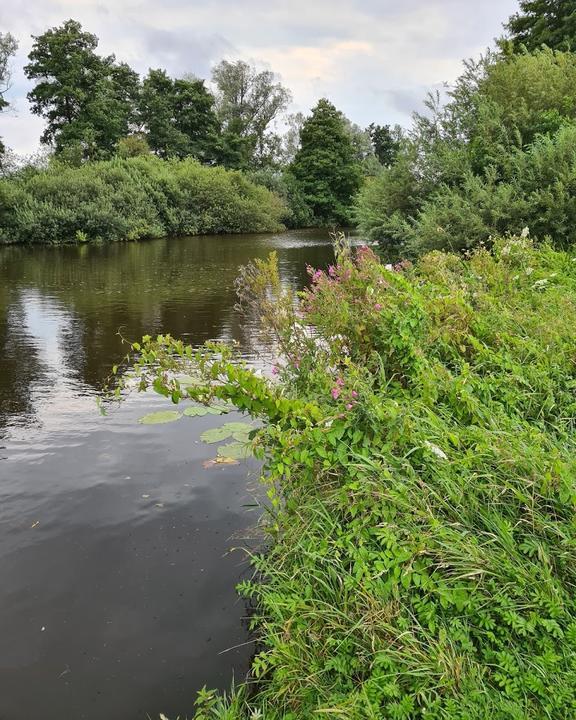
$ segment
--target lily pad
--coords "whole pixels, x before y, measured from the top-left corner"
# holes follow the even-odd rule
[[[234,408],[231,406],[217,404],[219,405],[213,405],[208,407],[208,413],[216,415],[220,415],[229,413]]]
[[[189,406],[184,411],[184,415],[190,417],[197,417],[204,416],[209,414],[209,408],[202,406]]]
[[[235,432],[232,434],[232,438],[237,441],[243,443],[247,443],[251,440],[250,439],[248,432]]]
[[[239,461],[231,457],[227,457],[217,456],[216,458],[204,461],[203,466],[204,468],[209,469],[216,466],[223,465],[238,465]]]
[[[242,442],[234,442],[220,446],[218,449],[218,456],[224,458],[230,458],[236,460],[245,459],[251,456],[252,454],[250,446]]]
[[[161,411],[147,414],[139,419],[139,423],[147,425],[162,424],[173,422],[181,418],[182,416],[180,412],[172,410],[165,411]]]
[[[232,432],[243,432],[247,433],[254,428],[249,423],[243,422],[226,422],[223,427],[228,428]]]
[[[204,431],[201,435],[200,438],[203,442],[208,443],[212,443],[219,442],[228,438],[232,435],[232,431],[224,426],[220,427],[214,428]]]

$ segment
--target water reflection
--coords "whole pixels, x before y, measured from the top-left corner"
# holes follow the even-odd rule
[[[124,353],[118,331],[131,340],[146,333],[169,332],[196,345],[208,339],[236,339],[246,359],[257,361],[264,353],[253,326],[234,312],[234,283],[239,265],[277,250],[282,281],[300,288],[307,280],[305,265],[326,266],[332,254],[326,233],[287,233],[275,236],[206,237],[104,246],[0,249],[0,479],[0,634],[4,642],[0,660],[0,720],[46,719],[134,720],[164,712],[173,716],[190,714],[195,691],[204,684],[227,688],[234,672],[241,679],[252,650],[241,622],[244,608],[233,589],[246,568],[240,556],[229,553],[256,520],[245,508],[254,502],[257,468],[254,464],[206,470],[202,464],[214,454],[214,448],[197,442],[198,434],[218,420],[211,418],[186,418],[170,426],[140,426],[136,419],[165,402],[157,397],[137,396],[108,418],[98,416],[94,399],[111,367]]]

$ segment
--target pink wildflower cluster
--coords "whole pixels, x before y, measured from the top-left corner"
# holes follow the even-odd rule
[[[345,385],[345,381],[342,377],[338,377],[335,382],[334,386],[331,390],[331,395],[334,400],[338,400],[342,396],[344,389]],[[346,404],[345,406],[348,411],[352,409],[356,403],[358,398],[358,394],[356,390],[352,390],[346,398]]]
[[[356,264],[360,266],[361,265],[367,262],[379,262],[378,257],[371,248],[365,245],[362,245],[357,249],[356,254]]]

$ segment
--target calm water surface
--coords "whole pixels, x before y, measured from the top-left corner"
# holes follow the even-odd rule
[[[94,400],[112,365],[124,354],[118,331],[131,340],[146,333],[169,332],[196,345],[208,339],[238,339],[244,357],[258,365],[267,350],[258,344],[253,326],[235,313],[233,284],[239,265],[277,250],[284,282],[300,288],[306,281],[305,263],[324,268],[333,257],[326,233],[297,232],[277,235],[187,238],[115,245],[54,248],[0,247],[0,720],[142,720],[147,717],[190,715],[196,690],[205,685],[227,689],[233,676],[243,679],[253,649],[243,621],[246,609],[233,587],[249,571],[242,553],[232,548],[246,545],[258,517],[256,505],[258,468],[254,463],[205,469],[203,463],[215,455],[215,447],[198,442],[200,432],[223,421],[216,418],[186,418],[168,425],[144,426],[136,422],[143,414],[166,407],[164,400],[147,394],[137,395],[108,417],[99,417]]]

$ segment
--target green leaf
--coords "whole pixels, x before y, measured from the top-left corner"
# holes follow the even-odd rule
[[[220,446],[217,451],[219,456],[238,460],[241,459],[245,459],[252,456],[252,454],[250,446],[242,442],[233,442],[228,444]]]
[[[190,417],[204,416],[209,414],[209,408],[202,406],[189,406],[184,411],[184,415]]]
[[[237,432],[246,433],[250,432],[253,428],[249,423],[241,422],[226,422],[223,426],[231,431],[232,433]]]
[[[203,442],[208,443],[212,443],[219,442],[228,438],[232,435],[232,431],[223,426],[207,430],[201,434],[200,438]]]
[[[139,423],[147,425],[162,424],[173,422],[181,418],[182,416],[180,412],[172,410],[165,411],[161,411],[147,414],[139,419]]]

